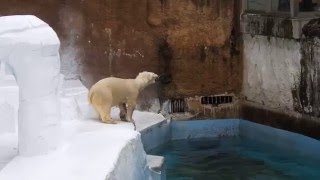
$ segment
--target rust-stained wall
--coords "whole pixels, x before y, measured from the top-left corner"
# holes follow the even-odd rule
[[[172,82],[164,87],[164,96],[189,96],[211,94],[218,94],[226,92],[238,93],[241,89],[242,77],[242,65],[237,47],[236,36],[236,31],[232,31],[235,20],[234,15],[238,12],[234,7],[238,6],[239,2],[231,0],[108,0],[12,0],[1,2],[0,15],[27,14],[33,14],[44,20],[56,30],[62,42],[61,54],[62,60],[62,72],[69,78],[76,78],[80,76],[85,85],[89,88],[95,81],[108,76],[116,76],[130,78],[136,77],[137,73],[144,70],[153,71],[160,74],[172,74]]]
[[[204,1],[199,0],[187,1],[183,0],[169,1],[156,1],[148,0],[149,10],[148,22],[157,30],[161,30],[166,43],[167,52],[166,56],[171,55],[170,58],[162,58],[168,65],[163,69],[172,73],[173,83],[166,87],[167,95],[172,96],[182,95],[183,96],[191,96],[201,94],[214,94],[228,92],[236,92],[240,90],[241,86],[241,64],[237,52],[233,52],[231,46],[234,45],[231,36],[235,12],[234,7],[236,4],[231,0],[214,0]]]

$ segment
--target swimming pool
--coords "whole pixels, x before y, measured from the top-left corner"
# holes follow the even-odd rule
[[[320,161],[305,156],[294,152],[286,151],[278,147],[273,147],[248,138],[237,136],[235,137],[205,138],[201,139],[185,140],[174,140],[159,147],[149,152],[152,154],[164,156],[166,160],[166,164],[167,180],[196,180],[231,179],[259,179],[263,180],[278,179],[320,179]]]
[[[320,141],[309,137],[283,130],[270,127],[239,119],[231,119],[227,120],[174,121],[167,124],[155,126],[148,130],[141,133],[144,146],[148,154],[164,156],[165,159],[164,171],[168,180],[200,180],[223,179],[256,179],[261,180],[268,179],[320,179]]]

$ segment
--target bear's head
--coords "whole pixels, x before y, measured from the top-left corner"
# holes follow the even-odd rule
[[[136,78],[136,80],[137,80],[145,86],[155,83],[159,77],[158,75],[152,72],[142,71],[144,72],[140,72]]]

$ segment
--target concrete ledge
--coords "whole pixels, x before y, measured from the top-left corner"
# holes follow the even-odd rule
[[[261,142],[265,144],[269,144],[271,146],[279,147],[285,151],[292,152],[306,156],[313,159],[315,158],[320,160],[320,153],[319,155],[320,147],[320,141],[303,135],[284,130],[271,127],[264,125],[259,124],[244,120],[240,120],[239,128],[240,136],[241,136]]]
[[[144,150],[147,152],[160,145],[169,142],[171,139],[171,130],[170,121],[165,119],[161,119],[163,120],[152,120],[142,126],[138,124],[141,122],[137,122],[137,129],[140,129],[142,143],[144,147]],[[166,174],[164,161],[164,157],[160,156],[147,155],[147,164],[150,169],[150,175],[153,180],[165,180],[166,178]],[[143,127],[144,128],[139,128],[139,127]],[[148,126],[145,125],[148,124]]]
[[[146,179],[155,180],[151,177],[152,172],[148,166],[147,161],[146,154],[143,148],[143,146],[141,142],[140,136],[139,134],[138,138],[133,139],[128,143],[126,145],[121,151],[117,161],[113,170],[109,173],[105,179],[110,180],[148,180]],[[92,179],[94,178],[89,178]]]
[[[60,99],[61,101],[61,106],[64,110],[62,114],[62,130],[60,134],[64,141],[58,150],[42,155],[31,157],[25,157],[17,156],[17,138],[16,133],[8,134],[0,134],[0,179],[21,180],[38,180],[42,179],[51,180],[61,179],[64,180],[86,180],[90,179],[97,180],[101,179],[120,180],[139,180],[157,178],[161,177],[153,176],[153,171],[148,167],[146,155],[142,145],[140,133],[133,130],[133,124],[120,121],[118,108],[113,108],[111,115],[113,119],[118,120],[118,124],[114,125],[102,123],[96,119],[90,117],[95,115],[92,110],[87,101],[87,89],[78,81],[66,81],[63,86]],[[133,118],[136,121],[138,129],[143,130],[166,119],[161,115],[147,112],[134,111]]]
[[[313,18],[287,18],[274,16],[263,14],[256,14],[246,13],[248,14],[243,14],[241,18],[241,32],[246,34],[259,35],[277,37],[281,38],[296,39],[301,39],[302,33],[302,27],[306,24],[312,19],[315,19]]]
[[[151,171],[151,176],[153,180],[165,180],[166,178],[166,173],[165,162],[164,162],[165,160],[163,156],[147,155],[147,163]]]
[[[170,141],[171,139],[171,132],[170,121],[168,121],[165,119],[163,119],[163,120],[152,125],[140,131],[140,132],[142,136],[142,140],[144,147],[144,148],[147,152],[156,147],[162,144],[164,144]]]
[[[245,119],[249,121],[264,125],[297,133],[317,139],[320,139],[320,119],[310,116],[291,111],[286,111],[268,108],[264,106],[257,104],[258,103],[243,102],[241,106],[241,111],[240,115],[241,119]]]
[[[128,142],[132,141],[138,138],[138,133],[133,131],[131,125],[127,124],[122,124],[114,126],[110,125],[106,125],[96,122],[86,121],[88,122],[83,122],[73,123],[68,127],[65,126],[65,130],[76,131],[76,133],[70,137],[69,141],[65,144],[64,148],[56,152],[45,155],[32,157],[23,157],[17,156],[6,165],[0,172],[0,179],[8,179],[13,180],[30,179],[34,180],[41,179],[70,179],[68,180],[106,179],[107,175],[113,170],[117,164],[118,158],[121,158],[120,153],[122,149],[126,147]]]

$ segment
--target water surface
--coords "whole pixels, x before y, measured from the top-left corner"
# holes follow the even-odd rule
[[[172,141],[151,151],[150,154],[165,156],[167,171],[167,180],[254,180],[287,180],[291,179],[316,180],[320,180],[320,161],[306,156],[302,153],[292,152],[288,149],[284,149],[241,137],[221,137],[223,138]]]

